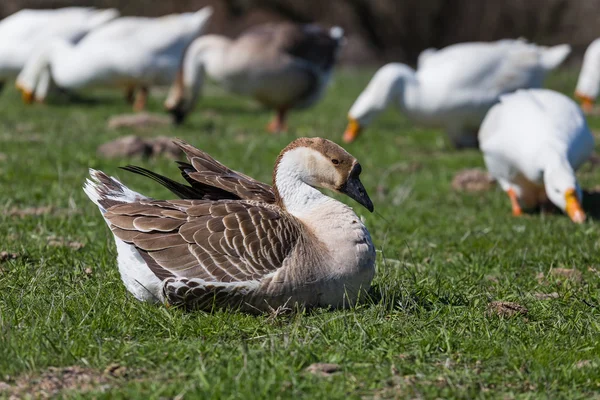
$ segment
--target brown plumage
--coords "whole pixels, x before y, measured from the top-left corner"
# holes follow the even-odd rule
[[[292,302],[307,306],[339,306],[353,301],[344,298],[349,293],[355,293],[372,279],[374,250],[367,231],[350,208],[332,199],[331,204],[318,199],[327,197],[302,183],[309,196],[317,196],[315,206],[306,205],[299,218],[288,210],[277,188],[278,177],[274,176],[273,187],[228,168],[205,153],[183,142],[177,141],[188,157],[188,163],[180,163],[180,169],[189,186],[138,167],[127,167],[132,171],[152,178],[183,198],[179,200],[152,200],[130,190],[116,180],[98,171],[91,171],[92,180],[86,184],[85,191],[100,208],[116,240],[119,253],[119,268],[128,289],[140,300],[159,299],[191,309],[236,308],[251,312],[266,310]],[[293,142],[282,151],[276,162],[276,173],[286,155],[301,150],[302,157],[293,156],[285,167],[298,158],[300,168],[304,165],[317,166],[310,174],[316,185],[344,192],[347,185],[359,185],[357,169],[358,163],[350,154],[330,141],[318,138],[302,138]],[[371,210],[367,194],[348,193]]]
[[[224,199],[239,200],[254,200],[269,203],[275,203],[274,193],[271,186],[256,180],[246,175],[228,168],[216,160],[207,153],[179,140],[173,142],[182,149],[189,162],[179,162],[179,167],[182,175],[189,185],[184,185],[166,177],[143,168],[134,166],[128,166],[123,169],[148,177],[160,183],[181,198],[186,199],[220,200]]]
[[[132,208],[130,204],[115,205],[104,214],[115,236],[137,248],[154,274],[162,280],[183,276],[189,281],[198,280],[209,282],[236,282],[257,281],[278,269],[297,244],[302,229],[296,220],[287,215],[282,217],[280,209],[252,202],[220,200],[215,202],[192,200],[174,202],[164,201],[140,201]],[[175,286],[164,286],[164,296],[170,303],[194,307],[194,303],[202,300],[180,298]],[[214,304],[219,308],[227,304]],[[199,290],[196,283],[196,294]]]
[[[272,131],[285,130],[285,118],[289,109],[309,107],[320,98],[328,81],[337,57],[338,51],[343,41],[343,30],[337,26],[329,30],[315,24],[303,25],[287,23],[270,23],[256,26],[248,30],[234,40],[218,35],[206,35],[193,42],[184,55],[178,76],[165,103],[166,108],[175,116],[176,121],[180,122],[191,110],[201,90],[204,74],[234,93],[252,97],[263,105],[276,111],[276,118],[268,128]]]

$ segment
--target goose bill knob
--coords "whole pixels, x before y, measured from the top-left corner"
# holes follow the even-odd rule
[[[577,194],[575,189],[570,189],[565,193],[566,205],[566,212],[573,222],[578,223],[583,223],[586,218],[585,212],[584,212],[578,199]]]
[[[344,185],[339,189],[340,192],[345,194],[356,201],[363,206],[372,213],[374,211],[374,207],[372,202],[369,197],[367,192],[359,178],[359,176],[362,171],[361,165],[357,162],[352,169],[348,178]]]

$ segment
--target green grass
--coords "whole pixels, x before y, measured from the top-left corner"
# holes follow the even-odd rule
[[[71,397],[126,398],[300,398],[591,398],[600,390],[599,233],[594,218],[579,227],[562,215],[532,215],[513,219],[507,197],[498,189],[480,193],[455,192],[449,185],[456,171],[484,165],[478,151],[453,151],[441,132],[415,127],[395,111],[386,112],[359,141],[346,147],[363,165],[362,180],[375,203],[374,215],[346,199],[365,220],[378,250],[377,271],[371,300],[355,309],[330,312],[325,309],[274,318],[222,312],[192,313],[139,303],[127,293],[117,273],[113,240],[97,209],[80,189],[90,166],[118,176],[132,188],[160,199],[170,194],[153,182],[117,169],[131,162],[176,178],[179,171],[168,159],[107,160],[95,155],[98,145],[131,132],[107,130],[107,117],[130,110],[118,92],[98,92],[98,104],[22,105],[11,87],[0,96],[0,176],[0,249],[21,255],[0,265],[0,379],[11,385],[24,376],[38,376],[51,367],[80,366],[99,373],[115,362],[128,370],[125,378],[112,378],[105,384],[62,392]],[[181,128],[160,128],[143,134],[177,136],[209,152],[227,165],[267,182],[279,150],[297,136],[320,136],[339,141],[350,105],[367,82],[372,71],[347,71],[337,74],[324,100],[309,110],[292,114],[289,133],[270,137],[263,130],[271,115],[247,100],[230,96],[212,86],[189,121]],[[485,314],[488,302],[496,300],[513,301],[528,307],[529,314],[505,319]],[[553,74],[548,86],[571,94],[577,74],[568,71]],[[326,378],[303,371],[316,361],[340,364],[341,371]],[[9,210],[52,205],[52,211],[38,216],[10,216]],[[582,272],[582,281],[551,277],[552,268],[574,268]],[[596,186],[600,173],[586,165],[579,174],[583,187]],[[51,236],[86,244],[81,250],[47,244]],[[538,300],[533,294],[558,292],[558,299]],[[150,111],[161,111],[162,97],[153,97]],[[600,129],[600,118],[593,117],[590,126]]]

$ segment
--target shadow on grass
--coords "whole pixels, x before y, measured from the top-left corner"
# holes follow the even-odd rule
[[[587,215],[595,219],[600,219],[600,191],[592,190],[589,191],[585,190],[583,192],[583,197],[582,206]]]
[[[468,300],[463,294],[443,291],[434,292],[424,289],[407,291],[380,285],[374,283],[369,292],[369,298],[365,299],[364,303],[372,305],[381,304],[386,310],[393,311],[401,311],[409,313],[413,313],[419,310],[429,311],[439,307],[440,305],[453,307],[457,306],[461,307],[469,304]]]

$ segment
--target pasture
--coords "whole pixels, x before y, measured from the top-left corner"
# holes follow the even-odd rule
[[[116,176],[133,189],[160,199],[173,195],[150,180],[117,169],[131,163],[177,179],[177,164],[166,158],[103,159],[96,154],[97,146],[127,134],[177,136],[206,151],[229,167],[269,183],[276,154],[296,136],[320,136],[340,142],[348,109],[372,75],[372,70],[343,70],[337,72],[323,101],[309,110],[291,114],[289,132],[278,136],[264,132],[271,115],[251,102],[210,86],[185,125],[135,131],[107,129],[106,121],[110,116],[131,111],[119,91],[85,92],[86,102],[24,106],[12,86],[0,94],[0,251],[7,251],[0,264],[0,397],[57,395],[78,398],[478,398],[589,398],[597,396],[600,383],[600,233],[592,211],[588,221],[579,227],[562,214],[535,214],[512,218],[508,197],[497,188],[479,193],[459,192],[450,187],[453,176],[462,169],[484,166],[478,150],[453,151],[442,132],[417,127],[391,109],[353,144],[343,146],[364,166],[361,178],[376,207],[373,214],[344,197],[366,221],[378,251],[377,272],[370,298],[354,309],[337,311],[317,310],[280,315],[253,316],[229,312],[195,313],[139,303],[127,293],[117,272],[113,239],[98,211],[81,190],[89,166]],[[571,95],[578,71],[559,70],[551,74],[546,86]],[[527,313],[502,318],[487,310],[492,301],[514,302],[526,307]],[[587,163],[578,174],[583,187],[590,190],[600,183],[600,169]],[[161,114],[163,95],[155,91],[149,109]],[[337,364],[324,372],[312,372],[315,363]],[[600,129],[600,117],[589,117],[591,129]],[[584,208],[594,207],[594,195],[584,198]]]

